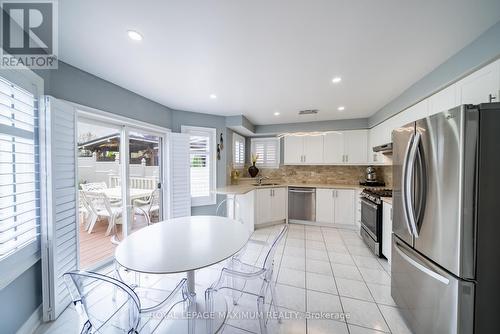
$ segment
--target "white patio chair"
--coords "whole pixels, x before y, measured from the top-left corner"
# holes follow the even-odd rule
[[[267,334],[267,314],[265,310],[265,301],[268,289],[271,294],[270,304],[278,315],[277,300],[275,289],[275,284],[272,280],[274,265],[274,258],[278,245],[285,235],[288,229],[288,225],[284,225],[271,244],[255,240],[250,239],[248,243],[255,243],[267,247],[267,253],[262,266],[253,265],[242,262],[240,257],[233,257],[226,267],[222,269],[219,279],[206,290],[205,297],[206,309],[209,314],[214,311],[214,293],[224,289],[228,289],[233,291],[233,303],[237,305],[237,299],[235,293],[246,294],[256,297],[256,302],[259,315],[259,321],[261,333]],[[212,321],[208,321],[208,331],[212,332]],[[248,289],[248,285],[257,288],[254,290]],[[242,282],[242,286],[236,286]],[[278,321],[282,321],[279,317]]]
[[[117,279],[104,275],[92,272],[80,271],[72,271],[64,274],[64,279],[74,304],[82,318],[83,326],[81,333],[119,333],[138,334],[142,317],[146,322],[151,315],[147,313],[160,309],[166,316],[174,306],[188,300],[187,280],[183,278],[172,291],[158,290],[153,292],[149,291],[145,294],[149,298],[158,298],[162,300],[153,308],[143,307],[144,301],[141,297],[145,293],[139,287],[133,288]]]
[[[159,204],[159,198],[160,196],[159,189],[154,189],[146,200],[139,199],[133,200],[133,204],[135,212],[145,217],[148,225],[150,225],[152,220],[151,218],[155,212],[156,213],[159,214],[160,205]]]
[[[93,182],[89,183],[84,183],[80,184],[80,186],[83,191],[92,192],[100,191],[101,190],[106,189],[108,188],[106,183],[104,182]]]
[[[105,236],[108,236],[113,229],[116,236],[117,231],[116,230],[116,224],[121,224],[121,220],[122,210],[121,203],[113,203],[113,206],[105,194],[97,192],[84,192],[84,195],[91,209],[97,217],[90,225],[88,231],[89,234],[92,233],[95,224],[99,218],[106,218],[108,221],[108,227]]]
[[[84,219],[82,219],[82,223],[84,223],[84,230],[87,231],[91,225],[93,226],[98,218],[97,215],[93,209],[91,208],[85,195],[85,192],[80,190],[79,193],[79,211],[80,217]]]

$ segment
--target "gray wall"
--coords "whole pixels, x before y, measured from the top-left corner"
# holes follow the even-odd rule
[[[42,303],[41,261],[39,261],[27,270],[9,285],[0,291],[0,333],[15,333]]]
[[[382,122],[386,119],[417,103],[443,88],[458,80],[499,57],[500,53],[500,22],[498,22],[479,37],[413,85],[402,94],[374,114],[369,120],[369,126],[372,127]]]

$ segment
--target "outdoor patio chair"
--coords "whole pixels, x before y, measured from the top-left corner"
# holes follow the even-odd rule
[[[116,235],[116,225],[121,223],[122,208],[121,203],[113,203],[113,206],[105,194],[96,192],[83,192],[86,199],[91,209],[97,217],[91,224],[88,229],[88,233],[91,234],[95,224],[99,218],[106,218],[108,221],[108,227],[105,236],[107,236],[111,233],[112,229]]]
[[[106,183],[104,182],[93,182],[89,183],[84,183],[80,184],[81,189],[84,191],[93,192],[102,190],[108,188]]]
[[[133,200],[133,204],[135,212],[146,217],[147,225],[151,225],[153,213],[159,214],[159,209],[160,207],[159,202],[160,196],[159,189],[154,189],[146,200],[139,199]]]
[[[79,213],[81,218],[84,225],[84,230],[87,231],[89,230],[89,227],[94,225],[98,217],[94,210],[93,211],[89,204],[84,191],[79,191]]]
[[[117,279],[97,273],[84,271],[72,271],[64,274],[64,280],[83,323],[81,333],[124,333],[135,334],[140,332],[141,319],[145,320],[142,324],[151,316],[150,312],[160,310],[166,316],[174,306],[188,300],[188,292],[186,279],[181,280],[173,291],[162,291],[166,297],[158,296],[160,290],[154,291],[144,291],[137,287],[133,288]],[[160,298],[161,302],[153,309],[144,307],[144,298]]]
[[[259,318],[260,329],[263,334],[267,333],[267,314],[265,310],[265,301],[268,289],[271,297],[270,304],[278,315],[277,300],[275,289],[275,282],[272,282],[272,278],[274,266],[274,258],[278,245],[285,235],[289,226],[285,224],[276,236],[271,244],[264,242],[250,239],[248,243],[255,243],[266,247],[267,252],[262,266],[248,264],[241,261],[240,257],[233,257],[228,263],[226,267],[222,269],[219,279],[206,290],[205,295],[206,310],[210,313],[214,311],[214,293],[224,289],[228,289],[233,291],[233,304],[237,305],[237,300],[236,295],[247,294],[256,297],[256,301]],[[212,326],[212,322],[208,321],[208,326]],[[213,328],[208,328],[209,333]],[[282,319],[278,318],[279,322]]]

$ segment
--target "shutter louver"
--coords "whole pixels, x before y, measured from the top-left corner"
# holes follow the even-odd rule
[[[39,164],[37,140],[36,136],[38,117],[37,103],[34,95],[0,77],[0,261],[38,239],[39,232]]]
[[[245,138],[235,133],[233,135],[233,168],[242,168],[244,167],[245,159]]]
[[[43,317],[45,321],[55,320],[71,301],[70,295],[64,283],[62,275],[68,271],[78,269],[78,237],[77,232],[78,224],[76,144],[76,110],[69,104],[51,97],[45,97],[43,113],[40,121],[43,126],[41,146],[41,151],[43,166],[44,203],[43,220],[42,256],[43,272],[42,276],[43,286]]]
[[[191,215],[190,173],[190,141],[188,135],[175,133],[170,133],[169,136],[170,151],[171,175],[170,185],[172,185],[171,194],[172,197],[170,203],[171,207],[170,214],[170,218],[182,217]]]
[[[252,154],[257,156],[256,165],[261,167],[268,168],[278,168],[279,166],[280,155],[279,138],[253,138],[251,142],[252,148]]]

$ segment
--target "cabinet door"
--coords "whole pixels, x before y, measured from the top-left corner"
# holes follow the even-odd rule
[[[271,189],[256,189],[256,203],[257,201],[256,210],[256,223],[259,224],[270,222],[272,217],[271,212],[272,207],[271,198]]]
[[[334,212],[333,203],[334,199],[333,197],[334,191],[331,189],[316,189],[316,221],[323,223],[334,223]]]
[[[271,221],[277,221],[286,219],[287,213],[286,215],[287,188],[273,188],[272,190],[271,207],[271,211],[272,217]]]
[[[334,209],[334,221],[336,224],[351,225],[355,226],[355,190],[351,189],[334,189],[335,194]]]
[[[304,137],[292,136],[288,136],[284,138],[284,164],[294,165],[303,163],[304,141]]]
[[[368,161],[367,151],[368,135],[367,130],[357,130],[353,131],[344,131],[344,147],[345,163],[352,164],[362,164]]]
[[[446,88],[429,97],[429,116],[448,110],[459,105],[461,103],[457,99],[457,84],[454,84]]]
[[[324,143],[323,147],[324,157],[324,163],[331,164],[340,164],[344,162],[344,132],[335,132],[327,133],[324,137]]]
[[[306,136],[301,138],[305,139],[304,140],[303,152],[304,158],[304,162],[307,164],[323,164],[323,147],[324,145],[323,140],[323,136]]]
[[[496,98],[491,101],[494,102],[499,102],[500,78],[500,61],[497,61],[482,68],[463,79],[458,82],[459,100],[461,104],[476,104],[490,102],[490,95]]]
[[[382,215],[383,215],[382,238],[382,253],[388,260],[390,264],[391,261],[391,245],[392,241],[391,237],[392,233],[392,205],[385,202],[383,204],[383,211]]]

